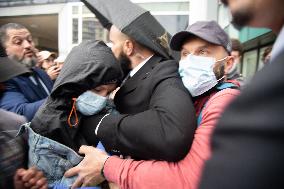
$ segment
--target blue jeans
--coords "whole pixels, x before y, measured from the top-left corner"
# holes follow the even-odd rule
[[[39,170],[43,171],[43,172],[47,179],[48,183],[48,188],[52,188],[57,185],[63,186],[69,189],[76,179],[78,176],[72,176],[74,177],[67,178],[63,176],[66,171],[71,168],[79,164],[83,157],[79,156],[75,151],[68,147],[55,141],[40,135],[34,132],[29,126],[30,122],[21,126],[19,133],[28,132],[29,156],[29,167],[36,166]]]
[[[25,132],[28,132],[29,156],[29,167],[36,166],[39,170],[43,171],[44,174],[47,179],[48,183],[48,188],[58,188],[65,189],[70,188],[75,181],[77,176],[67,178],[63,176],[66,171],[71,168],[79,164],[84,157],[79,156],[75,151],[68,147],[64,145],[46,137],[40,135],[36,133],[29,127],[31,123],[27,123],[22,125],[19,131],[18,135]],[[105,150],[100,141],[96,148]],[[89,187],[95,189],[100,189],[100,187]]]

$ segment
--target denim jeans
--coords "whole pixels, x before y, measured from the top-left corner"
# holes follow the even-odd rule
[[[78,176],[72,176],[74,177],[67,178],[63,176],[66,171],[71,168],[79,164],[83,157],[79,156],[75,151],[68,147],[55,141],[40,135],[36,133],[29,127],[30,123],[25,123],[27,124],[22,125],[20,129],[19,134],[26,132],[28,133],[29,155],[29,167],[36,166],[39,170],[43,171],[43,172],[47,179],[48,183],[48,188],[52,188],[56,185],[65,186],[63,187],[70,188],[72,184],[73,184],[77,177]]]

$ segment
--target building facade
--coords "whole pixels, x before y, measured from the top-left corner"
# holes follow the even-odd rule
[[[67,55],[74,46],[85,40],[94,39],[102,40],[108,43],[108,31],[104,29],[96,18],[84,4],[77,0],[12,0],[8,1],[0,0],[0,25],[11,22],[15,22],[20,23],[27,27],[31,32],[34,38],[35,43],[39,49],[44,50],[58,51],[60,55]],[[133,0],[131,1],[150,11],[161,24],[172,34],[176,33],[178,31],[185,29],[188,24],[189,18],[189,0]]]
[[[264,66],[262,59],[263,51],[268,47],[272,46],[275,40],[275,35],[269,30],[264,28],[260,29],[246,27],[239,31],[234,28],[230,22],[231,20],[231,16],[228,8],[223,5],[219,0],[190,0],[190,18],[189,22],[190,24],[200,20],[214,20],[218,22],[221,26],[228,33],[231,38],[239,39],[243,46],[243,51],[242,62],[238,67],[240,72],[243,76],[249,80],[254,74]]]
[[[108,43],[108,31],[103,28],[95,17],[84,4],[77,0],[0,0],[0,25],[10,22],[17,22],[26,26],[32,33],[38,49],[56,51],[60,54],[67,55],[70,50],[84,40],[93,39],[103,40]],[[275,36],[270,30],[266,29],[245,28],[238,32],[230,23],[231,17],[228,9],[222,5],[219,0],[133,0],[131,1],[150,11],[163,26],[172,34],[177,32],[186,28],[188,24],[191,24],[199,20],[215,20],[227,31],[231,38],[237,38],[243,43],[244,51],[242,61],[238,68],[242,74],[249,79],[257,71],[263,67],[262,54],[267,47],[272,45],[275,40]]]

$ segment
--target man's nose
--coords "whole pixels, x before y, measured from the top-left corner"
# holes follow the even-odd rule
[[[30,41],[26,40],[24,40],[23,43],[24,48],[31,48],[32,45]]]

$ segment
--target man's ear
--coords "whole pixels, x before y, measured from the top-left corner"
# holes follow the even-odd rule
[[[232,67],[233,67],[234,63],[234,57],[232,56],[228,56],[227,60],[225,64],[225,69],[224,67],[225,71],[224,69],[225,72],[225,75],[228,74]]]
[[[134,44],[131,40],[127,39],[127,41],[126,39],[124,43],[124,47],[123,50],[124,48],[124,53],[129,56],[131,56],[134,52]]]

